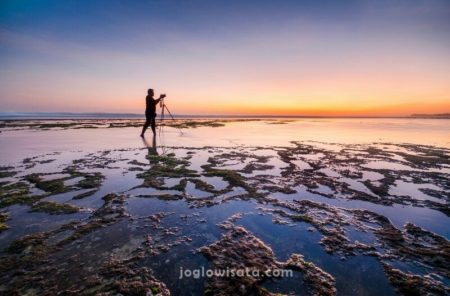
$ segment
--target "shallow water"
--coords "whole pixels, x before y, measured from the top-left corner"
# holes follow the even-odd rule
[[[3,186],[15,186],[16,182],[25,182],[36,202],[3,206],[0,212],[9,214],[5,224],[10,228],[0,232],[0,249],[3,256],[10,256],[6,251],[9,245],[24,235],[55,231],[46,242],[50,245],[57,244],[72,234],[72,230],[57,231],[70,222],[89,223],[95,219],[95,213],[108,203],[101,198],[110,193],[124,194],[123,208],[127,215],[68,243],[50,255],[52,267],[73,277],[55,277],[58,289],[79,285],[110,257],[125,259],[142,250],[147,253],[138,264],[152,269],[156,278],[167,286],[173,295],[201,295],[208,278],[178,280],[180,269],[210,267],[212,263],[197,250],[221,239],[221,235],[228,232],[220,224],[236,214],[242,215],[232,221],[233,226],[241,226],[260,239],[273,250],[276,260],[284,262],[294,253],[301,253],[303,257],[334,277],[338,295],[392,295],[396,293],[381,265],[388,264],[423,277],[428,273],[442,271],[419,258],[408,258],[403,265],[366,252],[357,248],[349,255],[341,248],[329,253],[321,240],[330,236],[317,222],[332,217],[327,227],[343,232],[349,243],[359,242],[372,246],[381,253],[398,252],[375,233],[378,226],[359,217],[354,210],[363,209],[386,217],[395,228],[405,232],[404,225],[409,222],[448,240],[450,236],[450,220],[446,213],[450,201],[448,184],[449,174],[450,120],[390,119],[299,119],[280,124],[270,124],[266,121],[227,122],[223,127],[206,126],[184,129],[182,136],[177,129],[166,127],[154,138],[140,139],[138,127],[79,129],[34,130],[3,130],[0,134],[0,166],[11,166],[16,175],[0,178]],[[293,278],[275,279],[264,282],[262,286],[273,292],[301,294],[309,287],[300,271]],[[47,201],[75,206],[79,212],[69,214],[34,211],[37,202]],[[306,209],[307,220],[300,221],[292,218],[296,202],[313,201]],[[63,180],[61,192],[50,192],[45,182]],[[166,169],[163,177],[148,177],[159,164]],[[101,180],[82,185],[94,173],[101,175]],[[29,174],[38,174],[41,183],[31,184]],[[70,266],[65,259],[81,261],[80,266]],[[158,213],[164,213],[157,223],[149,217]],[[448,285],[448,279],[443,277],[439,284]],[[413,264],[424,266],[420,269],[410,269]],[[0,285],[0,291],[8,291],[8,286]],[[10,279],[11,275],[5,272],[1,278]],[[76,197],[84,193],[91,193],[87,196]]]
[[[231,122],[220,128],[201,127],[193,129],[184,129],[181,135],[177,129],[168,127],[164,128],[164,133],[158,137],[158,145],[195,147],[212,146],[236,146],[240,145],[259,146],[286,146],[292,141],[311,141],[329,143],[371,143],[376,142],[399,143],[406,143],[450,147],[450,120],[440,119],[307,119],[300,119],[284,124],[268,124],[263,121]],[[138,136],[140,129],[133,127],[119,128],[53,130],[48,131],[24,130],[11,132],[3,131],[0,136],[0,163],[8,163],[20,160],[31,155],[38,155],[58,151],[95,151],[107,149],[136,148],[144,146],[143,141]]]

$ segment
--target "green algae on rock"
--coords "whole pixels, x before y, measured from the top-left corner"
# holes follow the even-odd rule
[[[29,185],[26,183],[21,181],[19,182],[8,183],[0,185],[0,209],[11,205],[18,204],[31,204],[36,201],[43,197],[37,196],[33,196],[30,194]]]
[[[75,213],[79,211],[79,208],[71,205],[69,204],[63,204],[54,202],[46,201],[40,201],[32,206],[31,208],[31,212],[43,212],[54,215],[59,214],[68,214]]]
[[[40,174],[32,174],[25,176],[25,180],[35,185],[36,187],[37,188],[49,193],[52,194],[62,193],[70,191],[70,188],[65,186],[64,183],[64,179],[43,180]]]
[[[17,172],[12,170],[14,169],[14,167],[8,166],[0,166],[0,178],[6,178],[11,177],[17,174]]]
[[[215,218],[215,206],[229,209],[241,202],[252,207],[245,215],[255,210],[257,214],[273,216],[271,222],[315,232],[305,232],[313,237],[317,235],[316,247],[346,264],[352,256],[373,256],[375,264],[388,267],[380,270],[402,294],[440,293],[448,280],[449,244],[445,237],[427,231],[427,224],[419,220],[418,226],[412,223],[401,226],[392,223],[380,208],[397,204],[419,207],[447,212],[449,199],[446,193],[450,187],[445,152],[431,151],[429,155],[432,160],[411,158],[400,153],[414,154],[413,149],[396,146],[391,151],[377,145],[337,145],[336,151],[311,144],[297,143],[287,147],[205,147],[201,148],[171,147],[176,153],[149,156],[146,149],[104,150],[79,157],[65,168],[51,173],[40,173],[30,178],[32,184],[46,182],[53,177],[63,182],[70,193],[51,197],[51,192],[58,192],[58,186],[51,184],[40,185],[50,190],[42,194],[22,178],[29,164],[34,164],[33,172],[39,171],[42,158],[37,157],[15,167],[16,175],[0,183],[0,207],[16,204],[28,204],[35,208],[44,203],[41,199],[62,200],[93,197],[75,202],[93,210],[92,214],[85,211],[76,215],[57,216],[50,219],[67,219],[66,223],[55,231],[41,232],[17,240],[11,245],[18,250],[0,259],[3,266],[13,266],[1,279],[0,290],[25,294],[34,291],[39,294],[74,293],[92,295],[98,293],[160,293],[163,289],[157,285],[146,285],[144,281],[167,280],[166,274],[155,273],[152,278],[139,268],[146,264],[169,258],[171,265],[178,250],[172,247],[187,244],[191,240],[179,229],[185,225],[202,233],[192,233],[195,248],[216,240],[214,228],[209,222]],[[135,250],[119,258],[112,257],[119,273],[101,275],[97,273],[107,260],[99,260],[97,265],[74,266],[69,272],[63,265],[72,265],[75,261],[65,262],[66,258],[92,252],[97,258],[109,253],[110,244],[116,244],[119,249],[123,243],[118,236],[128,231],[138,233],[136,240],[144,240]],[[303,278],[302,282],[309,286],[309,293],[321,295],[335,291],[334,279],[326,272],[317,270],[318,262],[306,262],[301,254],[287,254],[288,261],[275,263],[280,268],[296,270]],[[239,257],[253,250],[232,246],[241,236],[252,241],[250,231],[248,236],[243,234],[229,240],[230,245],[215,242],[224,249],[216,252],[218,256],[234,250]],[[181,223],[172,217],[160,223],[160,215],[147,215],[155,209],[141,204],[169,207],[178,213]],[[412,194],[394,192],[399,183],[412,184],[430,200],[421,200]],[[81,270],[86,266],[95,271],[78,286],[77,279],[69,279],[63,274]],[[126,182],[117,182],[111,192],[130,192],[130,197],[118,193],[101,197],[97,194],[103,181],[107,179],[101,192],[106,192],[117,176],[126,176]],[[374,204],[375,212],[350,207],[361,200]],[[255,279],[256,292],[262,295],[272,295],[263,286],[264,280]],[[214,284],[210,283],[204,294],[215,294]],[[251,246],[265,254],[264,247],[255,243]],[[134,180],[133,167],[139,167],[138,180]],[[55,276],[51,279],[41,280],[50,272]],[[296,161],[303,161],[309,165],[302,168]],[[71,217],[85,217],[70,223]],[[12,220],[16,207],[10,207]],[[67,291],[65,281],[73,284]],[[249,288],[232,286],[246,292]],[[60,177],[61,173],[69,173],[69,177]],[[53,256],[63,253],[57,261]],[[18,269],[25,274],[12,273]],[[101,168],[101,175],[93,171]],[[244,285],[254,280],[247,278]],[[136,254],[147,259],[134,258]],[[23,289],[20,283],[29,283]],[[310,272],[318,277],[309,278]],[[437,289],[428,290],[433,284]],[[1,234],[8,235],[13,229]],[[406,290],[409,283],[414,287]],[[140,274],[131,278],[133,272]],[[237,290],[229,293],[241,293]]]
[[[409,273],[403,272],[398,269],[393,268],[387,264],[383,264],[383,267],[390,281],[393,285],[399,294],[407,296],[412,295],[443,295],[441,296],[449,295],[450,289],[438,281],[434,280],[431,276],[423,277],[419,276]]]
[[[335,280],[333,276],[326,272],[321,269],[311,262],[306,262],[303,256],[299,254],[292,254],[288,260],[284,264],[285,268],[291,268],[295,270],[301,271],[304,275],[304,280],[309,286],[311,290],[311,295],[323,296],[330,295],[336,295],[337,291],[335,285]]]
[[[104,176],[100,173],[97,172],[92,174],[85,173],[81,175],[85,178],[81,180],[75,185],[83,189],[87,189],[98,188],[101,184],[104,178]]]
[[[139,178],[144,179],[143,184],[134,188],[145,187],[151,187],[162,190],[170,188],[164,186],[163,178],[176,178],[197,177],[198,175],[196,171],[188,169],[189,161],[182,159],[176,158],[174,154],[168,154],[166,155],[148,155],[147,158],[150,162],[150,166],[149,169],[136,175],[138,179]],[[174,190],[183,191],[185,186],[184,181],[181,181],[178,186],[176,184]]]
[[[85,290],[78,291],[83,294],[120,295],[152,295],[169,296],[171,294],[164,283],[157,280],[154,276],[152,270],[146,267],[140,267],[136,265],[136,261],[140,259],[140,257],[135,257],[125,260],[119,260],[115,258],[109,259],[104,265],[100,267],[99,277],[95,278],[94,279]]]
[[[244,188],[247,192],[252,193],[256,193],[256,189],[245,182],[245,179],[237,172],[232,170],[218,169],[207,169],[205,174],[204,175],[209,177],[210,176],[221,177],[226,181],[229,183],[229,187],[231,188],[236,187],[240,187]]]
[[[251,272],[243,272],[241,276],[230,276],[226,277],[218,276],[214,276],[209,279],[207,286],[205,290],[205,295],[261,295],[272,296],[279,295],[279,293],[273,293],[262,287],[262,285],[268,278],[276,278],[275,274],[288,276],[293,274],[289,270],[299,271],[304,273],[304,278],[312,295],[336,295],[335,281],[333,277],[313,264],[304,260],[302,255],[293,253],[287,262],[278,262],[271,248],[243,227],[233,225],[229,220],[220,225],[228,231],[219,240],[208,246],[202,247],[198,250],[201,253],[211,261],[213,269],[227,270],[232,270],[237,273],[244,270]]]
[[[9,228],[7,224],[6,223],[7,219],[8,221],[9,215],[7,213],[1,212],[0,213],[0,232],[1,232],[8,229]]]
[[[208,246],[202,247],[198,250],[213,263],[212,269],[223,269],[234,270],[247,268],[256,272],[262,276],[259,277],[253,276],[253,273],[237,277],[223,277],[217,276],[210,278],[205,291],[205,295],[247,295],[250,293],[257,295],[274,295],[262,289],[261,285],[266,279],[264,275],[268,269],[276,270],[280,267],[276,261],[272,250],[265,244],[242,227],[229,226],[230,230],[218,241]]]

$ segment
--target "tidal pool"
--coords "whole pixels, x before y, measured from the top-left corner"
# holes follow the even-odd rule
[[[140,122],[132,121],[109,122],[93,120],[46,125],[33,122],[8,122],[0,131],[0,293],[54,295],[58,293],[68,294],[209,295],[277,295],[376,295],[449,294],[450,178],[450,120],[388,119],[356,119],[238,120],[221,120],[197,120],[194,125],[182,121],[166,125],[156,136],[143,139],[137,136]],[[182,270],[238,268],[291,270],[293,275],[283,277],[247,275],[237,277],[179,276]]]

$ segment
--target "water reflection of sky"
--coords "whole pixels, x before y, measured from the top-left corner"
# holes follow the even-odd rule
[[[158,134],[157,141],[158,146],[185,146],[189,147],[246,145],[255,146],[286,146],[292,141],[316,141],[330,143],[365,143],[378,142],[409,143],[450,147],[450,120],[411,119],[302,119],[284,124],[268,124],[263,121],[232,122],[218,128],[204,127],[183,130],[182,136],[177,129],[165,127],[163,135]],[[136,148],[144,146],[139,135],[139,128],[125,128],[77,129],[52,131],[32,131],[28,130],[4,132],[0,133],[0,163],[7,163],[19,160],[31,155],[35,155],[58,151],[74,151],[78,150],[89,151],[124,148]]]
[[[193,208],[184,199],[167,201],[156,199],[165,194],[180,194],[178,190],[137,187],[143,182],[136,177],[140,170],[129,170],[130,167],[148,169],[149,161],[146,157],[155,150],[137,136],[138,128],[119,128],[115,129],[90,129],[55,131],[17,131],[0,133],[0,163],[18,165],[23,158],[37,155],[38,164],[19,173],[17,178],[32,173],[53,173],[42,177],[46,180],[68,177],[60,172],[75,159],[89,158],[80,170],[85,172],[96,171],[106,176],[97,193],[82,199],[72,199],[76,195],[87,191],[79,190],[48,196],[44,200],[72,204],[82,209],[79,213],[68,215],[50,215],[43,213],[29,213],[27,206],[9,206],[10,218],[7,223],[12,229],[1,234],[0,250],[24,234],[55,229],[64,223],[85,218],[104,203],[101,197],[111,192],[127,193],[126,209],[133,219],[110,226],[86,237],[88,247],[103,253],[120,252],[138,246],[149,229],[140,219],[158,212],[171,212],[162,222],[167,226],[179,227],[179,234],[193,237],[192,244],[178,246],[175,251],[163,254],[157,259],[146,262],[173,291],[181,292],[188,287],[190,291],[202,292],[205,282],[192,280],[178,281],[180,267],[210,266],[209,262],[201,255],[192,251],[199,247],[210,244],[219,239],[224,230],[217,225],[236,213],[245,213],[235,224],[243,226],[270,246],[278,260],[283,261],[296,251],[335,277],[338,290],[341,294],[394,295],[393,290],[376,258],[359,255],[342,260],[339,256],[327,254],[319,244],[322,235],[308,223],[291,221],[288,225],[274,223],[274,217],[260,209],[262,205],[253,199],[246,201],[234,199],[208,207]],[[448,147],[448,129],[450,121],[391,119],[325,119],[321,120],[300,120],[280,125],[261,122],[235,122],[219,128],[204,127],[186,130],[182,136],[174,129],[166,128],[164,134],[156,137],[158,153],[173,153],[179,158],[190,157],[188,168],[201,173],[209,157],[235,152],[245,155],[244,159],[226,160],[217,166],[222,169],[240,170],[260,156],[269,156],[265,164],[274,165],[274,169],[253,171],[241,175],[250,178],[263,175],[276,183],[282,178],[281,172],[288,164],[277,154],[281,146],[292,146],[291,141],[303,141],[336,154],[338,159],[345,159],[340,143],[355,143],[359,144],[379,142],[431,144]],[[396,228],[402,229],[405,223],[410,222],[448,238],[450,237],[449,218],[441,212],[427,208],[396,204],[389,206],[358,200],[350,200],[321,183],[313,192],[302,186],[295,186],[296,193],[271,193],[270,197],[283,201],[310,200],[338,207],[342,210],[362,208],[378,213],[388,218]],[[404,160],[393,155],[394,162],[370,159],[358,168],[349,163],[331,164],[317,172],[344,181],[351,189],[372,194],[362,180],[371,180],[376,183],[385,176],[369,169],[413,170]],[[418,200],[446,201],[425,194],[420,188],[440,189],[432,184],[413,184],[406,178],[393,183],[388,193],[396,196],[409,195]],[[246,193],[245,189],[238,186],[219,197],[195,187],[194,182],[187,180],[186,197],[192,200],[210,198],[220,201]],[[309,164],[326,159],[325,151],[315,153],[301,154],[292,162],[298,174],[314,168]],[[298,291],[302,277],[297,275],[296,280],[266,282],[265,287],[276,287],[280,291]],[[375,239],[373,233],[362,233],[349,226],[345,229],[349,239],[371,244]],[[215,190],[225,189],[229,184],[221,177],[200,176],[200,179],[214,186]],[[384,144],[378,146],[389,152],[406,152],[405,148]],[[362,145],[354,145],[352,152],[363,158],[369,158]],[[177,185],[183,178],[164,178],[163,183],[167,188]],[[343,170],[362,173],[362,178],[358,179],[341,176]],[[64,182],[68,186],[76,184],[80,179],[74,178]],[[108,240],[114,240],[116,245],[124,244],[119,248],[108,245]],[[32,188],[33,195],[43,193],[38,188]],[[103,167],[95,167],[97,163],[108,163]],[[265,203],[264,207],[274,209],[273,205]],[[107,149],[118,149],[104,154]],[[210,146],[207,150],[195,148]],[[67,254],[76,250],[67,249]],[[325,195],[335,195],[331,199]],[[186,214],[187,219],[179,219]]]

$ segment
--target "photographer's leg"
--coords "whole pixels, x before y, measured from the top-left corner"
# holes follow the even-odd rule
[[[151,126],[154,136],[156,133],[156,123],[155,118],[154,116],[151,120]]]
[[[150,119],[147,119],[143,126],[142,131],[140,136],[143,137],[145,132],[146,131],[148,127],[151,123]]]

